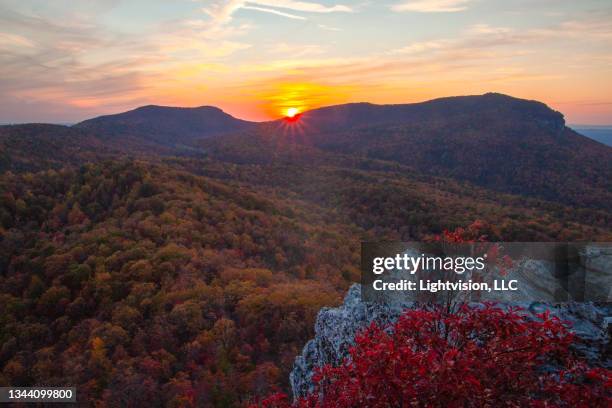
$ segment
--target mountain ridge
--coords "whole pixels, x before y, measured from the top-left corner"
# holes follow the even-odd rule
[[[387,113],[392,110],[398,111],[395,115],[403,114],[407,110],[423,108],[445,108],[453,110],[452,105],[462,104],[462,109],[471,108],[480,101],[484,101],[492,103],[512,103],[514,107],[522,105],[543,112],[553,112],[559,123],[566,124],[563,115],[559,112],[555,111],[540,101],[518,98],[505,94],[493,92],[489,92],[484,94],[452,96],[443,97],[417,102],[390,104],[377,104],[365,101],[323,106],[305,111],[300,114],[301,118],[307,118],[332,112],[336,114],[341,113],[357,115],[365,109],[375,110],[379,113]],[[94,124],[111,119],[118,119],[131,118],[142,113],[180,112],[184,113],[195,112],[215,112],[223,115],[229,119],[249,125],[264,125],[284,122],[287,118],[283,118],[261,121],[252,121],[239,118],[232,115],[215,106],[209,105],[204,105],[196,107],[186,107],[149,104],[126,111],[113,114],[102,115],[84,120],[73,125],[73,127],[90,127]],[[394,119],[401,121],[405,119],[395,117]]]
[[[367,102],[350,103],[319,108],[303,112],[300,120],[307,121],[311,120],[323,122],[323,126],[319,125],[320,130],[326,131],[340,126],[355,127],[364,125],[368,126],[386,124],[402,124],[417,119],[423,115],[433,115],[440,116],[466,114],[474,115],[474,109],[489,111],[495,109],[503,109],[502,113],[521,114],[535,119],[539,119],[544,123],[559,128],[565,126],[564,116],[541,102],[533,100],[522,99],[503,94],[491,92],[479,95],[452,96],[433,99],[421,102],[400,104],[374,104]]]
[[[255,125],[255,123],[236,118],[228,114],[219,108],[210,106],[202,106],[194,108],[172,107],[153,105],[146,105],[132,110],[116,114],[100,116],[77,123],[73,127],[87,130],[106,137],[118,137],[128,135],[167,146],[188,144],[194,139],[208,137],[218,134],[229,132],[244,130]]]
[[[420,103],[385,105],[354,103],[324,107],[302,113],[297,119],[262,122],[242,121],[212,106],[188,108],[147,105],[127,112],[90,119],[68,128],[85,132],[102,144],[126,153],[201,156],[242,164],[289,163],[297,161],[305,165],[327,165],[339,159],[351,167],[365,160],[396,163],[414,172],[464,181],[499,192],[518,194],[581,207],[609,209],[612,201],[612,149],[577,133],[567,127],[562,114],[537,101],[521,99],[498,93],[440,98]],[[77,140],[67,143],[66,151],[73,151]],[[11,157],[5,157],[6,167],[10,167]],[[97,150],[89,142],[83,148]]]
[[[416,172],[466,181],[496,191],[529,196],[574,205],[609,209],[612,196],[612,149],[577,133],[566,126],[563,115],[540,102],[523,100],[499,94],[486,94],[481,96],[443,98],[419,104],[396,105],[349,104],[323,108],[303,113],[298,121],[276,121],[249,134],[224,135],[218,138],[203,140],[199,144],[213,156],[241,163],[260,163],[283,158],[304,161],[303,155],[318,151],[351,156],[356,159],[380,160],[407,166]]]
[[[394,104],[376,104],[368,102],[356,102],[320,107],[302,112],[297,119],[282,118],[260,122],[244,120],[233,116],[214,106],[182,107],[155,105],[146,105],[124,112],[96,117],[77,123],[73,127],[86,129],[106,137],[113,137],[129,135],[167,146],[192,145],[195,140],[231,133],[264,129],[266,131],[293,126],[303,132],[320,133],[364,127],[387,125],[403,125],[427,118],[431,120],[464,115],[473,116],[477,112],[536,122],[541,126],[559,132],[565,128],[565,120],[563,115],[539,101],[522,99],[499,93],[490,92],[480,95],[473,95],[442,97],[421,102]]]
[[[559,112],[555,111],[542,102],[536,100],[524,99],[497,92],[488,92],[483,94],[452,96],[441,97],[423,101],[406,103],[384,104],[377,104],[365,101],[331,105],[319,107],[302,112],[299,116],[306,117],[327,111],[340,110],[348,110],[356,108],[368,108],[380,110],[404,108],[441,104],[451,102],[474,100],[485,98],[491,101],[514,101],[520,103],[525,103],[554,112],[558,115],[565,125],[564,116]],[[0,126],[12,126],[30,124],[41,124],[56,125],[80,128],[90,127],[97,122],[113,118],[125,118],[135,114],[146,112],[187,112],[210,111],[217,112],[239,122],[254,125],[267,125],[285,122],[286,118],[258,121],[249,120],[236,117],[213,105],[204,105],[193,107],[147,104],[126,111],[96,116],[72,124],[64,123],[31,122],[25,123],[2,123]],[[571,124],[571,129],[581,129],[592,125],[581,125]]]

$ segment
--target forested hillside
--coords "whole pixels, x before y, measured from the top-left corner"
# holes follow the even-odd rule
[[[284,384],[292,359],[312,329],[315,314],[321,306],[336,303],[338,290],[357,277],[357,245],[351,228],[327,224],[320,213],[296,201],[271,200],[251,191],[171,169],[142,163],[109,162],[74,170],[50,171],[32,175],[5,177],[2,182],[2,225],[0,294],[3,305],[0,328],[2,383],[78,384],[81,397],[102,400],[114,406],[133,395],[148,395],[158,403],[184,398],[189,388],[196,388],[213,403],[232,402],[239,395],[247,396],[276,384]]]
[[[280,148],[284,150],[297,145],[306,152],[317,149],[358,159],[374,159],[397,163],[421,174],[428,174],[462,180],[496,191],[539,198],[575,206],[612,210],[612,148],[578,134],[566,126],[562,115],[539,102],[523,100],[499,94],[486,94],[481,96],[451,97],[415,104],[393,105],[352,104],[323,108],[306,113],[295,122],[282,121],[261,126],[260,131],[201,141],[200,145],[213,149],[219,156],[233,159],[231,146],[248,156],[272,157]]]
[[[112,145],[103,142],[87,132],[66,126],[45,124],[26,124],[24,125],[14,125],[0,126],[0,172],[11,171],[17,172],[45,170],[51,168],[60,168],[65,166],[78,164],[88,160],[94,160],[113,151]]]

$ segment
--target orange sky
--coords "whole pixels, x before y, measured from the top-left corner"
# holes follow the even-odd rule
[[[288,108],[307,109],[344,102],[402,103],[415,102],[445,96],[498,92],[542,101],[565,114],[569,123],[612,124],[612,5],[607,1],[563,1],[391,0],[387,1],[205,0],[92,0],[82,1],[2,0],[0,10],[0,122],[46,121],[73,122],[102,114],[119,112],[147,104],[186,106],[215,105],[240,118],[265,121],[285,115]]]

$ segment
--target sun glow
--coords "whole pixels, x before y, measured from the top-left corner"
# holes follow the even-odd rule
[[[270,81],[256,85],[253,94],[257,99],[263,111],[271,118],[279,118],[279,116],[292,121],[299,120],[305,112],[323,106],[348,102],[348,87],[319,84],[312,82],[279,82],[272,80]]]
[[[286,110],[286,116],[290,118],[292,118],[299,114],[300,110],[299,109],[294,107],[291,107]]]

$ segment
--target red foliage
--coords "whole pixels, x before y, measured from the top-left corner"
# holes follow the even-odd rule
[[[459,227],[452,231],[445,229],[443,230],[442,234],[431,237],[428,239],[434,241],[439,241],[447,243],[458,243],[456,244],[464,243],[485,242],[488,237],[487,233],[491,228],[488,224],[481,220],[476,220],[466,228]]]
[[[481,308],[462,307],[457,313],[446,313],[441,310],[409,310],[393,325],[385,328],[374,324],[356,338],[348,359],[340,367],[324,366],[314,376],[315,392],[292,405],[298,407],[370,407],[413,406],[468,407],[497,406],[564,407],[606,407],[612,404],[610,370],[589,367],[575,358],[569,347],[576,339],[562,322],[546,313],[538,316],[538,320],[528,319],[517,309],[505,311],[493,305],[487,305]],[[261,402],[260,406],[271,408],[292,406],[282,394],[276,394]]]

